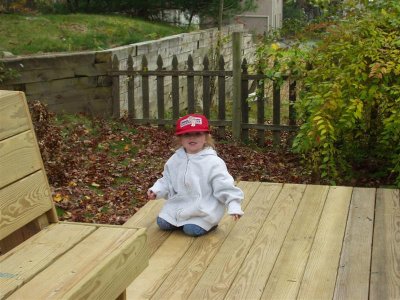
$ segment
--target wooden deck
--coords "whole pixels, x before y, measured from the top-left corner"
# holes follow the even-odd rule
[[[308,299],[400,299],[400,198],[398,189],[383,189],[249,182],[238,182],[245,193],[243,205],[245,214],[237,223],[226,215],[215,232],[196,238],[186,236],[179,231],[171,233],[160,231],[154,221],[164,201],[151,201],[129,220],[125,225],[148,227],[148,243],[151,255],[149,265],[127,289],[127,299]]]

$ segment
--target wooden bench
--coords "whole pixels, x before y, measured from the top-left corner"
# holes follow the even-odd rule
[[[0,299],[124,299],[126,288],[148,264],[148,253],[146,241],[146,229],[122,226],[62,222],[58,221],[50,190],[30,116],[24,93],[12,91],[0,91],[0,244]]]

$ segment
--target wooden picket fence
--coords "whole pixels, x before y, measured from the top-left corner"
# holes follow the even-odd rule
[[[117,118],[120,114],[120,83],[119,76],[128,76],[128,116],[135,122],[139,124],[154,124],[160,126],[174,124],[182,112],[187,113],[202,113],[210,120],[210,124],[223,133],[226,127],[233,127],[233,122],[240,122],[239,128],[240,132],[238,137],[245,142],[249,140],[249,129],[257,130],[256,141],[259,145],[264,145],[267,130],[272,132],[273,141],[275,145],[279,145],[281,132],[286,131],[292,132],[297,130],[295,115],[293,105],[296,100],[296,82],[288,82],[288,92],[288,124],[281,124],[281,92],[279,84],[260,72],[256,74],[249,74],[247,60],[243,59],[240,72],[240,97],[233,97],[232,102],[238,101],[235,109],[239,109],[239,121],[233,120],[234,112],[231,120],[227,120],[227,102],[225,88],[227,78],[234,76],[235,70],[225,70],[224,56],[220,56],[218,64],[218,70],[210,70],[210,61],[207,55],[203,60],[203,70],[195,70],[192,55],[187,56],[187,70],[178,70],[178,57],[173,56],[171,70],[165,70],[163,60],[159,54],[157,61],[157,70],[149,70],[147,58],[143,55],[140,70],[134,70],[132,56],[128,56],[127,70],[120,70],[118,58],[114,56],[112,64],[114,68],[108,74],[113,77],[113,113]],[[157,118],[150,118],[149,81],[150,76],[156,76],[157,100]],[[172,88],[172,112],[166,113],[165,102],[164,78],[171,76]],[[202,87],[203,91],[202,104],[202,111],[196,111],[195,94],[195,76],[202,76]],[[264,86],[268,80],[272,87],[272,120],[266,120],[265,113],[265,105],[270,96],[264,94]],[[255,99],[257,112],[255,122],[249,123],[249,94],[255,90],[257,91]],[[180,77],[185,78],[187,85],[187,99],[185,107],[181,107],[182,102],[179,98],[179,83]],[[142,99],[136,99],[134,92],[134,77],[140,77],[142,93]],[[210,88],[213,79],[217,87],[216,104],[212,107]],[[135,116],[135,104],[141,101],[142,111],[140,119]],[[215,113],[211,114],[213,108]]]

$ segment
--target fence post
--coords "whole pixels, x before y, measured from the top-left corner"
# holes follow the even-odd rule
[[[241,134],[241,54],[242,36],[242,32],[233,32],[232,40],[233,58],[233,83],[232,81],[233,89],[233,97],[232,102],[233,100],[232,115],[232,132],[233,136],[236,140],[240,140]]]
[[[164,76],[160,75],[157,75],[156,79],[157,83],[157,104],[158,118],[159,120],[163,120],[165,116],[164,105]],[[158,54],[157,63],[157,72],[161,72],[163,68],[163,61],[160,54],[159,56]],[[163,127],[163,125],[159,125],[159,127]]]
[[[116,75],[112,77],[112,114],[114,118],[119,118],[120,116],[120,84],[119,79],[120,81],[120,75]],[[119,62],[118,58],[115,54],[113,57],[112,64],[112,69],[115,71],[119,71]]]
[[[241,82],[241,115],[242,117],[241,122],[244,123],[249,123],[249,105],[247,100],[249,93],[249,89],[248,84],[249,86],[248,78],[243,79],[242,77]],[[249,139],[249,129],[246,128],[241,130],[241,138],[242,142],[247,143],[248,143]],[[245,77],[248,73],[248,66],[246,58],[244,58],[241,66],[242,70],[242,73]]]
[[[225,120],[226,118],[226,113],[225,82],[225,77],[220,74],[218,77],[218,120]],[[224,59],[222,55],[220,55],[219,60],[219,70],[224,72],[225,68],[225,63]],[[221,126],[220,128],[219,126],[219,133],[221,136],[225,135],[225,126]]]
[[[134,85],[134,75],[129,75],[128,78],[128,116],[131,118],[135,118],[135,112]],[[131,54],[130,56],[129,54],[127,63],[128,65],[128,71],[133,71],[133,58]]]

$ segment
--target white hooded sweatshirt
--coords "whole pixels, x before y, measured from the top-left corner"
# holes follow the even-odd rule
[[[163,175],[150,189],[157,195],[157,199],[164,198],[167,200],[160,213],[159,216],[171,224],[178,227],[187,224],[194,224],[199,226],[208,231],[214,226],[218,224],[224,215],[226,206],[228,210],[228,214],[233,214],[244,215],[241,207],[241,203],[244,196],[242,190],[234,186],[234,181],[231,175],[229,174],[225,163],[212,148],[206,148],[195,154],[187,154],[182,146],[169,159],[165,165]]]

